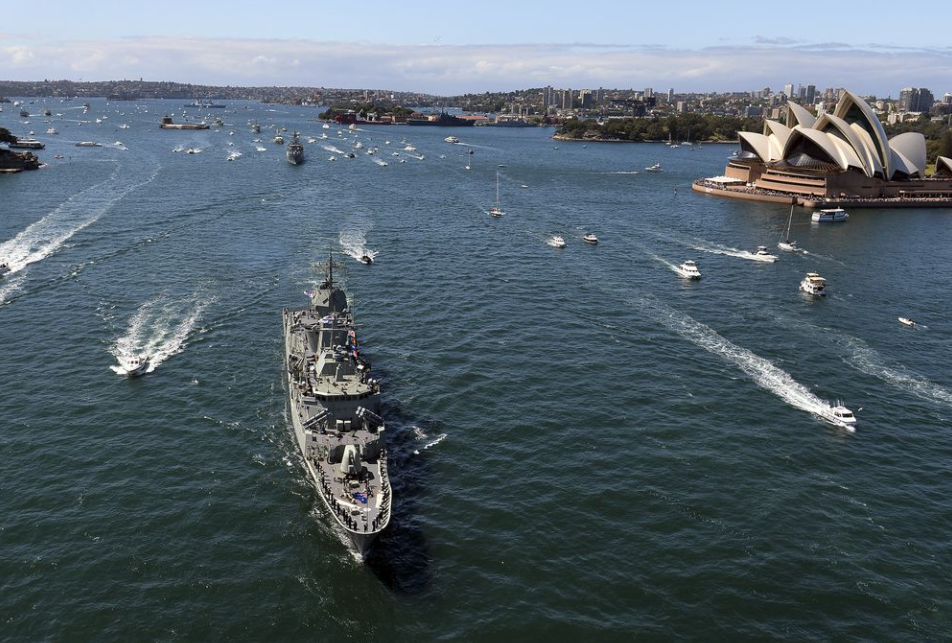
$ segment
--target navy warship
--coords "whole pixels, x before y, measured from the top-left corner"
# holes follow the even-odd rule
[[[286,156],[288,163],[296,165],[304,162],[304,147],[299,138],[299,135],[296,131],[293,135],[292,141],[287,145]]]
[[[371,544],[391,521],[392,493],[388,475],[384,422],[380,414],[380,382],[372,376],[370,363],[361,353],[352,314],[345,293],[334,281],[334,263],[332,259],[326,263],[325,280],[311,293],[308,308],[283,311],[286,361],[292,425],[309,473],[332,519],[347,535],[357,553],[364,557]]]

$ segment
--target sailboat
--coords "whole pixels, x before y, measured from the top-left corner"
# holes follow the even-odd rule
[[[500,208],[499,175],[498,169],[496,175],[496,205],[489,210],[489,214],[494,217],[500,217],[506,213]]]
[[[795,240],[790,240],[790,232],[794,207],[792,204],[791,207],[785,236],[779,241],[778,246],[781,250],[793,252],[797,252],[798,248]]]

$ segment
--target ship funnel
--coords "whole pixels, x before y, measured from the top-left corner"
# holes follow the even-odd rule
[[[347,445],[345,446],[340,466],[341,473],[345,475],[356,475],[360,473],[362,469],[358,448],[354,445]]]

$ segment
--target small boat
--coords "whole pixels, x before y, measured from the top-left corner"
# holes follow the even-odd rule
[[[760,245],[756,251],[757,252],[752,253],[752,258],[758,261],[769,262],[771,263],[776,261],[779,258],[775,255],[771,255],[766,248],[768,247]]]
[[[322,126],[323,129],[330,129],[330,125],[326,123],[325,122]]]
[[[355,153],[351,152],[349,152],[345,154],[345,157],[351,159],[356,158],[356,157]]]
[[[520,187],[522,189],[528,189],[531,187],[527,184],[521,184]]]
[[[406,151],[416,151],[417,148],[411,144],[407,144],[403,149]]]
[[[846,211],[841,208],[834,208],[832,209],[824,209],[816,211],[812,214],[812,222],[842,222],[847,220],[849,215]]]
[[[644,169],[649,172],[662,172],[662,167],[660,162]]]
[[[3,279],[11,270],[8,264],[4,262],[5,263],[0,263],[0,279]]]
[[[597,237],[594,233],[588,233],[583,236],[583,240],[587,243],[593,245],[597,245],[599,241]]]
[[[800,283],[799,288],[802,292],[806,293],[812,296],[826,296],[825,286],[826,280],[816,273],[807,273],[805,277]]]
[[[366,265],[372,265],[374,262],[373,258],[370,254],[364,253],[357,260]]]
[[[836,404],[829,409],[829,417],[833,422],[842,426],[851,432],[855,432],[855,427],[857,420],[853,412],[842,404],[838,399]]]
[[[229,161],[233,161],[241,157],[242,156],[241,152],[237,151],[232,151],[234,152],[229,153],[227,157],[228,162]]]
[[[566,247],[566,243],[564,239],[561,235],[556,235],[551,239],[551,244],[553,247],[561,249]]]
[[[495,206],[492,207],[489,212],[490,216],[499,217],[505,214],[500,205],[499,173],[498,169],[496,172],[496,201]]]
[[[898,317],[898,321],[902,324],[909,327],[915,327],[919,324],[913,320],[909,318],[903,317]]]
[[[186,152],[184,153],[192,155],[201,153],[201,150],[196,148],[190,148],[184,151]]]
[[[149,367],[149,362],[148,358],[143,358],[136,356],[127,362],[128,363],[121,364],[120,368],[124,371],[122,374],[130,378],[144,375]]]
[[[130,125],[128,124],[123,123],[118,126],[120,130],[121,129],[126,130],[130,129]]]
[[[506,213],[496,206],[492,206],[489,211],[489,215],[497,218],[502,216]]]
[[[695,261],[691,260],[686,260],[676,268],[678,275],[684,278],[696,280],[701,278],[701,275]]]
[[[446,142],[452,144],[458,144],[460,141],[457,137],[453,136],[448,136],[443,140]]]
[[[59,133],[58,132],[54,127],[50,127],[46,132],[46,134],[50,135],[54,135]]]
[[[282,144],[284,143],[284,139],[282,135],[280,134],[276,134],[273,138],[273,143],[278,144]]]
[[[96,142],[88,141],[82,141],[84,142],[79,142],[74,145],[80,147],[102,147],[102,144]]]
[[[790,240],[790,232],[794,206],[791,205],[790,213],[788,219],[788,224],[785,235],[778,243],[778,247],[782,250],[792,252],[796,252],[799,250],[795,240]]]

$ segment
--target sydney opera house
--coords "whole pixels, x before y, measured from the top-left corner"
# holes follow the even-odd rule
[[[940,156],[931,175],[927,176],[926,140],[920,133],[904,133],[888,139],[880,121],[868,104],[852,92],[844,91],[833,112],[815,116],[805,108],[793,102],[788,103],[786,123],[765,120],[763,133],[739,132],[740,150],[728,163],[724,175],[694,182],[694,190],[725,196],[811,206],[824,203],[894,206],[899,205],[952,206],[952,159]]]

